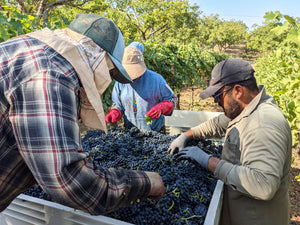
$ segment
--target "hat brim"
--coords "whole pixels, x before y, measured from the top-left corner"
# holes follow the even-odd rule
[[[216,84],[212,86],[210,86],[201,93],[200,96],[203,99],[205,99],[212,96],[225,85],[221,83],[217,83],[219,84]]]
[[[125,69],[132,80],[136,79],[143,75],[144,74],[146,70],[146,66],[144,62],[143,63],[135,64],[122,64]]]
[[[114,64],[117,68],[119,72],[120,73],[115,74],[112,78],[121,83],[131,83],[133,82],[129,75],[128,74],[125,69],[119,61],[118,59],[117,59],[112,55],[108,52],[107,53],[110,57]]]

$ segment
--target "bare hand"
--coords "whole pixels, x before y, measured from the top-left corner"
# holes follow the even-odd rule
[[[151,188],[148,197],[154,200],[158,200],[162,198],[164,196],[165,192],[165,187],[162,178],[158,173],[152,172],[145,172],[149,178],[151,183]]]

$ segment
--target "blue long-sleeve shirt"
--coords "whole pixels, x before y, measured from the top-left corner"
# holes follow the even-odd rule
[[[133,83],[127,84],[122,84],[118,82],[115,83],[112,93],[113,108],[116,108],[120,110],[124,118],[124,127],[129,128],[135,126],[141,130],[150,130],[159,131],[163,127],[165,123],[165,118],[163,114],[157,119],[152,119],[152,124],[148,125],[145,120],[145,116],[148,111],[154,106],[163,101],[168,100],[173,103],[173,110],[177,101],[177,97],[161,75],[157,73],[147,69],[145,73],[140,77],[136,79]]]

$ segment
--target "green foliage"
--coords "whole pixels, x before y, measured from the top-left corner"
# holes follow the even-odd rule
[[[281,42],[283,41],[284,37],[284,35],[279,35],[279,36],[274,33],[270,32],[274,27],[274,23],[270,24],[264,25],[256,28],[256,29],[252,31],[248,34],[247,39],[246,51],[249,52],[261,53],[270,51],[276,49]]]
[[[260,82],[266,85],[268,92],[272,95],[289,122],[292,130],[293,140],[293,146],[296,146],[300,139],[300,75],[300,36],[299,23],[300,22],[289,16],[285,15],[284,16],[278,11],[274,13],[272,12],[265,14],[266,23],[270,23],[269,29],[271,28],[268,33],[273,36],[277,43],[274,47],[273,51],[257,59],[255,67]],[[263,44],[263,35],[260,38]]]
[[[246,38],[246,25],[240,22],[230,21],[222,21],[220,24],[213,29],[210,36],[208,40],[208,42],[216,46],[221,50],[224,50],[231,46],[231,45],[240,43],[242,41]]]
[[[55,0],[46,0],[48,1],[40,0],[26,0],[22,1],[16,0],[6,1],[0,0],[0,7],[7,6],[11,6],[9,7],[17,9],[23,14],[30,15],[38,18],[37,22],[40,26],[45,27],[45,26],[50,27],[59,27],[60,20],[56,19],[60,17],[65,18],[70,21],[74,18],[77,13],[91,13],[102,14],[108,6],[108,3],[105,2],[105,0],[97,0],[93,1],[87,0],[65,0],[61,1]],[[64,20],[61,27],[65,27],[62,25],[67,24]]]
[[[300,129],[299,131],[300,123],[300,67],[299,69],[300,61],[300,52],[290,48],[286,47],[284,48],[280,48],[273,53],[260,57],[256,62],[255,68],[257,72],[256,73],[259,82],[265,85],[269,94],[273,96],[275,100],[287,119],[290,125],[292,130],[293,140],[294,147],[298,141],[297,139],[300,134]]]
[[[185,84],[194,85],[206,86],[208,83],[212,69],[219,62],[229,57],[227,55],[198,47],[194,42],[187,45],[181,45],[177,43],[170,43],[164,44],[151,39],[143,43],[145,47],[144,56],[147,68],[161,74],[170,86],[176,93],[180,93]]]
[[[200,19],[201,12],[198,5],[191,6],[187,0],[173,0],[169,1],[153,0],[136,0],[132,1],[124,0],[102,0],[88,1],[84,0],[78,1],[60,1],[50,0],[45,2],[40,0],[34,1],[26,0],[21,3],[18,1],[10,1],[10,5],[20,9],[24,14],[31,15],[36,15],[40,19],[36,22],[41,26],[48,26],[50,29],[63,28],[67,26],[77,13],[95,13],[112,19],[120,28],[123,33],[125,41],[131,40],[142,41],[152,39],[165,43],[170,43],[174,42],[182,44],[187,44],[193,41],[197,41],[199,46],[208,46],[212,47],[217,45],[222,49],[239,42],[243,39],[246,32],[246,27],[242,22],[226,21],[219,20],[217,16],[212,20],[214,30],[208,30],[206,25],[207,21]],[[217,23],[213,20],[217,17]]]
[[[275,21],[274,27],[272,30],[273,33],[278,36],[283,35],[285,36],[284,41],[279,45],[282,46],[286,46],[300,48],[300,25],[299,21],[287,15],[283,15],[278,11],[274,12],[276,13],[271,12],[266,14],[265,19],[266,17],[266,22],[271,21]]]
[[[62,22],[59,20],[62,18],[64,19],[63,24],[68,25],[70,21],[72,21],[78,13],[92,13],[100,15],[104,15],[107,10],[110,10],[111,6],[110,4],[103,0],[97,0],[89,1],[83,0],[85,1],[74,1],[73,0],[74,4],[66,4],[59,7],[56,7],[51,10],[49,14],[49,22],[51,23],[55,22],[56,23]],[[81,6],[77,7],[76,4]],[[64,25],[60,27],[64,27]]]
[[[108,87],[102,95],[101,98],[103,106],[104,112],[107,114],[112,104],[111,94],[113,89],[114,83],[115,85],[115,80],[112,80],[112,81]]]
[[[209,16],[204,16],[200,21],[199,30],[198,35],[196,39],[200,46],[205,46],[213,48],[215,44],[210,41],[209,40],[210,36],[212,32],[215,28],[221,21],[218,15],[211,15]]]
[[[269,12],[264,15],[265,21],[265,25],[258,27],[248,35],[247,40],[247,51],[262,52],[270,51],[275,50],[279,47],[284,46],[289,46],[295,48],[300,48],[300,34],[299,25],[300,25],[299,21],[287,15],[282,15],[279,11],[274,12]]]
[[[245,40],[247,31],[246,26],[243,22],[239,21],[224,21],[219,19],[218,15],[212,15],[210,16],[206,16],[201,20],[201,24],[199,26],[199,31],[195,40],[199,41],[202,45],[207,46],[212,48],[216,46],[221,50],[224,50],[234,44],[237,44],[244,40]]]
[[[33,25],[36,21],[37,20],[33,16],[22,14],[19,10],[14,8],[10,8],[7,6],[3,6],[4,11],[0,11],[0,42],[6,41],[7,40],[13,37],[28,33],[39,28]]]
[[[200,14],[198,6],[190,6],[186,0],[161,1],[162,0],[136,0],[132,1],[124,0],[109,0],[106,2],[110,3],[111,8],[107,9],[104,14],[107,17],[112,19],[121,29],[126,40],[131,40],[144,41],[150,39],[155,39],[162,42],[171,42],[175,40],[177,42],[186,43],[193,37],[197,35],[197,23]]]
[[[63,15],[58,15],[51,17],[51,19],[47,25],[48,28],[52,30],[57,29],[61,29],[65,28],[70,24],[71,20],[70,20],[62,14]]]

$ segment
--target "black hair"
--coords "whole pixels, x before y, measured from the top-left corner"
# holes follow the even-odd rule
[[[231,86],[233,86],[237,84],[238,84],[245,87],[251,91],[259,91],[255,77],[252,77],[252,78],[245,80],[232,83],[226,85]]]

